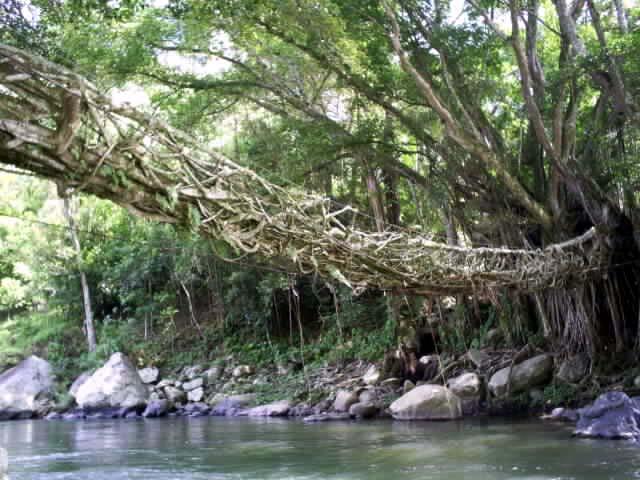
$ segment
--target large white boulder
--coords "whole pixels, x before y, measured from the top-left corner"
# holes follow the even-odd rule
[[[393,418],[401,420],[447,420],[456,419],[462,417],[462,407],[460,398],[447,388],[439,385],[433,385],[429,384],[416,387],[393,402],[390,406],[390,410]]]
[[[112,355],[105,365],[99,369],[87,380],[80,386],[76,394],[76,401],[81,408],[107,408],[111,407],[130,408],[146,405],[149,395],[149,391],[142,381],[136,369],[129,359],[123,354],[118,352]]]
[[[530,388],[544,384],[549,380],[553,372],[553,357],[548,354],[542,354],[529,359],[513,367],[513,373],[510,366],[500,370],[493,375],[489,382],[489,389],[494,396],[499,397],[506,395],[509,389],[510,382],[510,393],[517,393],[529,390]]]
[[[55,379],[52,367],[47,361],[32,355],[14,367],[6,371],[0,375],[0,418],[7,419],[18,417],[29,417],[35,414],[42,414],[50,404],[51,397],[53,392]]]

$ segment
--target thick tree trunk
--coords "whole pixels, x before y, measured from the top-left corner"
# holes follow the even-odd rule
[[[96,350],[96,338],[89,286],[82,264],[82,251],[77,229],[73,215],[71,202],[73,200],[67,195],[63,195],[64,212],[68,225],[70,235],[75,254],[80,280],[83,300],[84,318],[84,327],[89,351],[92,352]]]

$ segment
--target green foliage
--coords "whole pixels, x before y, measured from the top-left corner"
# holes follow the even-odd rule
[[[551,406],[555,407],[560,406],[571,407],[576,405],[580,389],[574,385],[562,382],[555,381],[544,388],[543,397],[545,406]]]

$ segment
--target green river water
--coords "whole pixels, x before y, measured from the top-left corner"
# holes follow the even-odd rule
[[[111,480],[130,479],[161,480],[322,479],[400,480],[405,479],[481,480],[490,479],[571,480],[640,479],[640,447],[631,443],[571,439],[569,428],[532,421],[509,422],[487,419],[448,423],[419,422],[409,423],[382,421],[359,423],[330,423],[306,425],[298,421],[202,417],[149,420],[85,421],[74,422],[21,421],[0,423],[0,445],[9,451],[9,480]]]

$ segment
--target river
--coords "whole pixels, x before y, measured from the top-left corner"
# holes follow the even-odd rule
[[[306,425],[298,421],[202,417],[152,420],[86,421],[73,422],[21,421],[0,423],[0,444],[9,451],[10,480],[138,480],[342,479],[383,480],[421,479],[468,480],[524,479],[531,480],[595,480],[640,478],[640,447],[625,442],[601,441],[572,439],[568,428],[531,421],[510,422],[487,419],[448,423],[407,423],[384,421],[361,423],[330,423]]]

